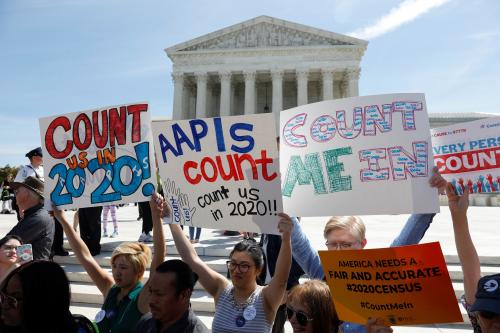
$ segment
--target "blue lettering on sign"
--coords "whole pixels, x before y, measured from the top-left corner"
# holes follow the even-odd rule
[[[145,142],[134,146],[136,157],[130,156],[121,156],[112,163],[106,163],[100,164],[97,158],[90,160],[88,164],[88,170],[91,174],[95,174],[99,170],[104,170],[104,176],[101,182],[97,187],[90,195],[91,204],[107,203],[121,200],[123,196],[129,196],[136,193],[143,181],[151,178],[150,160],[149,153],[149,142]],[[68,170],[63,163],[59,163],[50,170],[49,177],[57,181],[56,185],[50,196],[53,203],[57,206],[65,205],[73,203],[73,198],[81,197],[85,191],[86,181],[86,175],[85,170],[79,167]],[[153,184],[149,182],[142,185],[142,194],[145,196],[151,196],[155,189]],[[122,180],[122,174],[130,174],[131,176],[129,181]],[[127,168],[129,172],[122,172],[123,168]],[[63,193],[65,188],[68,193]]]

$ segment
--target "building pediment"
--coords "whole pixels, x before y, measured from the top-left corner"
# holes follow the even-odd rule
[[[215,51],[246,49],[269,48],[298,47],[333,46],[343,45],[346,46],[359,46],[364,49],[367,45],[366,41],[361,40],[347,36],[274,18],[267,16],[261,16],[214,32],[171,47],[166,50],[169,55],[179,52],[192,52]]]

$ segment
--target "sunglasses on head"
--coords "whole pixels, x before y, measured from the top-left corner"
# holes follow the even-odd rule
[[[293,309],[287,306],[288,307],[286,309],[288,321],[289,319],[290,321],[294,314],[295,314],[297,322],[302,326],[307,326],[308,322],[312,321],[313,319],[314,318],[309,318],[308,315],[301,311],[296,311]]]

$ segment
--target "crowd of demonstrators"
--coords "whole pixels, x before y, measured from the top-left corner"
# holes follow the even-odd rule
[[[14,192],[10,185],[11,179],[10,181],[11,176],[7,176],[2,182],[2,184],[0,188],[0,199],[2,202],[2,207],[0,213],[3,214],[10,214],[14,213],[14,211],[12,205],[12,201],[14,197]]]
[[[462,298],[462,302],[468,314],[475,333],[500,333],[500,274],[492,275],[481,277],[480,261],[469,231],[467,213],[469,202],[469,192],[466,187],[462,196],[458,196],[455,192],[453,185],[449,183],[446,188],[446,192],[448,197],[448,203],[452,219],[457,252],[462,268],[464,284],[464,295]]]
[[[209,333],[208,329],[196,315],[190,307],[190,300],[195,285],[198,279],[198,275],[184,262],[177,259],[173,259],[164,262],[157,267],[154,276],[150,278],[149,289],[149,302],[150,312],[142,317],[136,328],[136,333],[172,332],[189,333]]]
[[[53,214],[61,224],[68,238],[70,245],[78,259],[102,294],[105,300],[101,310],[96,317],[96,321],[100,333],[117,332],[132,332],[142,315],[149,313],[149,300],[148,281],[145,289],[141,282],[151,257],[151,251],[147,245],[140,243],[122,243],[113,251],[111,259],[112,275],[108,274],[97,262],[84,242],[77,234],[63,212],[54,207]],[[151,264],[151,272],[149,278],[153,277],[157,267],[163,262],[165,255],[165,243],[161,217],[164,207],[164,200],[155,194],[152,198],[150,204],[153,217],[154,239],[154,255]],[[82,228],[82,221],[80,215],[80,225]]]
[[[50,261],[36,260],[17,267],[8,274],[0,286],[0,308],[1,312],[0,331],[7,333],[31,333],[35,332],[64,333],[89,333],[98,332],[92,323],[86,318],[82,316],[73,316],[70,311],[70,288],[68,279],[63,269],[56,263]]]
[[[20,237],[13,235],[9,235],[0,239],[0,284],[7,275],[14,269],[19,266],[17,254],[17,250],[18,246],[22,245],[22,240]]]
[[[54,236],[54,223],[52,219],[44,208],[44,198],[43,200],[44,183],[39,179],[29,175],[24,181],[11,183],[12,188],[14,189],[18,206],[23,213],[23,218],[6,234],[18,236],[24,242],[32,245],[34,259],[50,259],[52,244]]]
[[[118,236],[118,230],[117,215],[116,217],[118,207],[115,205],[107,205],[103,207],[102,219],[103,233],[103,237],[108,237],[114,238]],[[113,225],[114,230],[113,233],[108,234],[107,223],[109,214],[111,217]]]
[[[230,282],[224,276],[215,271],[199,258],[193,246],[184,235],[179,225],[171,224],[170,227],[175,244],[183,261],[187,263],[198,276],[201,284],[208,293],[214,298],[216,305],[212,326],[212,332],[270,332],[278,308],[285,292],[291,263],[291,232],[293,224],[290,218],[284,214],[280,214],[279,230],[282,235],[282,243],[276,266],[275,274],[268,285],[264,287],[258,285],[257,280],[263,268],[264,260],[262,250],[254,240],[244,240],[236,244],[230,254],[227,264],[230,276]]]

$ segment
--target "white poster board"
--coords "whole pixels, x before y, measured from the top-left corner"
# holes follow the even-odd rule
[[[145,201],[147,201],[155,189],[156,179],[152,141],[148,103],[138,103],[100,108],[98,109],[42,118],[39,118],[42,147],[44,158],[45,197],[61,209],[66,209]]]
[[[434,162],[439,169],[444,178],[454,185],[458,194],[462,194],[467,186],[470,193],[500,193],[500,117],[494,117],[443,127],[431,129],[434,157]]]
[[[165,197],[172,211],[172,223],[216,229],[278,234],[277,226],[278,220],[276,214],[282,211],[278,157],[274,117],[271,113],[251,115],[201,119],[153,122],[154,143]]]
[[[429,186],[428,181],[431,175],[433,163],[428,119],[424,94],[392,94],[349,98],[326,101],[302,106],[280,112],[280,161],[282,177],[282,189],[284,209],[286,213],[296,216],[359,215],[368,214],[430,213],[439,211],[437,191]]]

